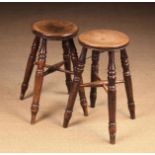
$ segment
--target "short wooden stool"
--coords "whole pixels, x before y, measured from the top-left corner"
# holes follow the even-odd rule
[[[44,76],[48,75],[50,73],[57,71],[65,72],[67,89],[69,93],[70,92],[72,81],[71,74],[75,74],[74,73],[71,69],[71,62],[72,60],[73,67],[74,69],[78,61],[78,57],[74,43],[73,38],[74,37],[75,37],[78,32],[78,26],[73,23],[69,21],[64,21],[58,20],[54,19],[56,20],[44,20],[35,22],[32,26],[32,30],[35,35],[35,37],[30,54],[28,60],[24,78],[21,88],[21,94],[20,99],[23,99],[26,91],[27,90],[30,78],[34,65],[37,65],[37,68],[35,78],[35,82],[33,98],[31,109],[32,116],[31,121],[32,125],[35,121],[37,112],[38,112],[39,106],[39,102],[42,86]],[[47,44],[47,40],[58,40],[62,41],[63,53],[63,61],[53,65],[48,65],[46,64]],[[87,103],[84,90],[82,87],[79,90],[80,99],[82,108],[83,108],[84,114],[86,116],[88,115],[87,108]],[[37,52],[38,51],[38,59],[36,62]],[[65,69],[60,68],[63,64]],[[83,83],[82,78],[81,79],[81,83]]]
[[[78,89],[82,87],[91,87],[91,91],[90,95],[91,101],[91,107],[95,107],[96,93],[96,87],[102,87],[107,91],[108,95],[108,101],[109,121],[110,143],[115,144],[116,122],[116,86],[114,85],[121,83],[125,83],[125,85],[128,101],[128,105],[131,119],[135,119],[135,108],[132,89],[132,84],[131,77],[129,69],[129,65],[127,53],[125,49],[129,42],[129,39],[127,35],[121,32],[111,30],[101,29],[97,29],[99,30],[94,30],[83,33],[79,36],[79,41],[83,48],[81,54],[79,58],[78,64],[75,71],[73,83],[71,91],[69,97],[66,110],[64,116],[64,122],[63,127],[67,127],[70,119]],[[90,83],[80,84],[81,77],[84,69],[84,65],[86,60],[87,49],[89,48],[93,49],[92,60],[92,64],[91,81]],[[105,52],[107,51],[109,56],[108,73],[108,80],[101,80],[101,79],[98,75],[98,65],[99,55],[101,52]],[[120,80],[116,81],[115,60],[115,51],[116,49],[120,49],[121,59],[123,70],[124,80]]]

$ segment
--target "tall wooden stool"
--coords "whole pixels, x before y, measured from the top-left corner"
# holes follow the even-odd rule
[[[44,76],[48,75],[49,73],[53,73],[54,71],[58,71],[65,72],[67,89],[69,93],[70,92],[72,81],[71,74],[74,74],[74,71],[71,71],[71,62],[72,60],[73,67],[74,69],[78,61],[78,57],[74,43],[73,38],[74,37],[75,37],[78,32],[78,26],[73,23],[69,21],[53,20],[41,20],[43,21],[38,21],[33,24],[32,26],[32,30],[35,35],[35,37],[30,54],[28,60],[24,78],[21,88],[21,94],[20,99],[23,99],[26,91],[28,87],[29,82],[34,65],[37,65],[37,68],[35,78],[35,84],[34,89],[33,100],[31,108],[31,112],[32,116],[31,121],[32,124],[35,123],[36,117],[39,107],[39,103],[42,86]],[[62,41],[63,53],[63,61],[60,62],[53,65],[48,65],[46,64],[47,44],[47,40],[57,40]],[[88,115],[87,108],[87,103],[84,90],[82,87],[79,90],[80,100],[82,108],[83,108],[84,114],[86,117]],[[37,52],[39,48],[38,56],[38,60],[36,62]],[[60,68],[63,64],[65,69]],[[81,83],[83,83],[82,78],[81,79]]]
[[[96,87],[102,87],[107,91],[108,95],[108,101],[109,121],[110,144],[114,144],[115,142],[116,124],[116,86],[114,85],[121,83],[125,83],[125,85],[128,101],[128,106],[130,114],[131,119],[135,119],[135,108],[132,89],[132,84],[131,77],[129,69],[129,65],[127,53],[125,49],[129,42],[129,39],[127,35],[121,32],[111,30],[99,29],[98,30],[94,30],[83,33],[79,36],[79,41],[83,48],[81,54],[79,58],[78,64],[76,67],[72,88],[70,93],[66,109],[64,116],[64,122],[63,127],[67,127],[70,119],[78,89],[84,87],[91,87],[91,106],[94,107],[96,98]],[[81,77],[83,72],[86,59],[87,49],[89,48],[93,49],[93,53],[92,58],[93,62],[92,63],[91,81],[90,83],[80,84]],[[101,52],[105,52],[107,51],[109,56],[108,73],[108,80],[101,80],[101,79],[98,75],[98,65],[99,55]],[[120,80],[116,81],[115,60],[115,51],[116,49],[120,49],[121,59],[123,70],[124,80]]]

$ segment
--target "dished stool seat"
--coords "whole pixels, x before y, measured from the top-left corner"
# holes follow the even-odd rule
[[[100,30],[93,30],[82,33],[79,37],[79,42],[84,46],[89,47],[87,48],[104,49],[115,49],[125,46],[129,43],[129,37],[125,34],[124,33],[112,30],[102,29],[98,29]]]
[[[38,21],[33,24],[32,25],[32,30],[35,34],[35,38],[33,42],[30,54],[28,60],[25,73],[23,82],[22,82],[20,99],[23,99],[25,95],[27,89],[34,65],[37,65],[36,75],[35,76],[35,83],[33,96],[33,100],[31,108],[31,124],[35,123],[37,113],[39,109],[39,103],[44,76],[45,76],[56,71],[64,72],[66,77],[66,85],[68,90],[68,94],[70,92],[72,83],[72,79],[71,75],[74,74],[75,70],[75,66],[77,65],[78,60],[78,56],[75,45],[73,40],[73,36],[74,38],[78,32],[78,26],[73,23],[69,21],[58,20],[54,19],[56,20],[44,20]],[[62,41],[63,55],[63,61],[60,62],[53,65],[50,65],[46,64],[47,48],[47,40],[58,40]],[[89,115],[88,114],[87,107],[87,103],[84,90],[85,89],[81,88],[79,90],[80,102],[85,116]],[[73,71],[71,71],[71,61],[73,65]],[[60,67],[64,65],[64,69]],[[81,79],[81,85],[83,82],[81,77]],[[36,57],[38,57],[37,61]]]
[[[66,21],[54,19],[55,20],[43,20],[35,22],[32,26],[32,30],[35,34],[45,38],[56,40],[59,40],[72,38],[77,34],[78,30],[78,26],[75,24],[69,21]]]
[[[128,102],[128,106],[130,114],[130,118],[133,119],[135,118],[135,106],[133,96],[131,76],[129,68],[128,56],[126,50],[127,49],[125,49],[129,42],[129,37],[125,34],[124,33],[112,30],[100,29],[96,30],[91,30],[83,33],[79,35],[79,41],[82,46],[82,51],[79,58],[78,63],[76,67],[76,71],[74,75],[73,85],[72,86],[72,90],[70,93],[68,101],[66,110],[64,116],[64,127],[67,127],[70,119],[71,117],[71,113],[73,110],[74,105],[77,93],[77,90],[82,87],[91,87],[90,98],[91,103],[91,107],[95,107],[95,103],[97,95],[97,92],[96,87],[103,87],[106,92],[107,92],[108,96],[108,100],[109,122],[110,143],[113,144],[115,143],[116,127],[116,84],[123,83],[125,84],[126,91]],[[92,51],[91,79],[91,82],[82,84],[80,84],[80,80],[82,76],[82,74],[84,70],[84,66],[86,61],[86,57],[88,48],[94,49]],[[103,80],[99,77],[98,73],[99,71],[98,67],[99,55],[103,52],[108,52],[109,59],[108,62],[108,76],[107,80]],[[116,80],[115,57],[115,52],[116,48],[120,50],[121,60],[123,71],[123,75],[124,79],[122,80]],[[70,113],[67,112],[70,111]]]

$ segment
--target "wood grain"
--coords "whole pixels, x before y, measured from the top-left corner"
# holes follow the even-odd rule
[[[129,37],[125,34],[121,32],[112,30],[104,29],[95,29],[97,30],[93,30],[81,33],[79,36],[79,42],[83,45],[81,46],[85,46],[89,48],[102,49],[102,50],[105,49],[113,49],[120,48],[126,46],[129,42]]]
[[[50,20],[46,19],[48,20],[44,20],[38,21],[32,24],[32,31],[37,35],[41,37],[50,39],[57,40],[68,39],[73,37],[77,34],[78,30],[78,26],[75,24],[69,21],[65,21],[56,19]]]

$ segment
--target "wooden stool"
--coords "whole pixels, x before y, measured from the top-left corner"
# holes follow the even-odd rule
[[[83,33],[79,36],[79,41],[82,46],[83,46],[81,54],[79,58],[78,64],[75,71],[73,83],[71,91],[69,97],[64,117],[64,122],[63,127],[67,127],[70,119],[78,89],[82,87],[91,87],[91,91],[90,95],[91,101],[91,107],[95,107],[96,93],[96,87],[102,87],[107,91],[108,95],[108,101],[109,121],[110,143],[115,144],[116,122],[116,88],[115,84],[121,83],[125,83],[125,85],[128,101],[128,105],[131,119],[135,119],[135,108],[133,96],[132,87],[131,75],[130,75],[128,59],[127,53],[125,47],[129,44],[129,40],[128,36],[123,33],[116,31],[110,30],[100,29],[98,30],[94,30]],[[84,69],[84,63],[85,65],[87,50],[89,48],[93,49],[92,60],[92,64],[91,81],[90,83],[80,84],[81,77]],[[101,80],[101,79],[98,75],[98,65],[99,55],[101,52],[105,52],[108,51],[109,58],[108,71],[108,80]],[[123,69],[124,81],[120,81],[122,80],[116,81],[115,60],[115,56],[114,58],[115,53],[114,49],[120,49],[121,56],[121,60]]]
[[[44,76],[54,72],[54,71],[58,71],[65,72],[67,89],[69,93],[70,92],[72,81],[71,74],[75,74],[74,73],[71,69],[71,60],[73,64],[74,69],[78,61],[78,57],[74,43],[73,38],[74,37],[75,37],[78,32],[78,26],[73,23],[68,21],[54,20],[44,20],[36,22],[35,22],[32,26],[32,30],[35,35],[35,37],[30,54],[28,60],[24,78],[21,88],[21,94],[20,99],[23,99],[26,91],[27,90],[30,78],[34,65],[34,64],[38,66],[37,67],[35,78],[35,82],[33,98],[31,109],[32,116],[31,121],[32,125],[35,121],[37,112],[38,112],[39,106],[39,101],[42,87],[43,79]],[[53,65],[48,65],[46,64],[47,44],[47,40],[60,40],[62,41],[63,53],[63,61]],[[80,99],[82,108],[83,108],[84,114],[86,116],[88,115],[87,108],[87,103],[84,90],[82,87],[79,90]],[[38,58],[37,62],[36,59],[38,48],[39,49]],[[60,68],[63,64],[65,69]],[[83,83],[81,77],[81,84]],[[47,68],[46,70],[44,69]]]

